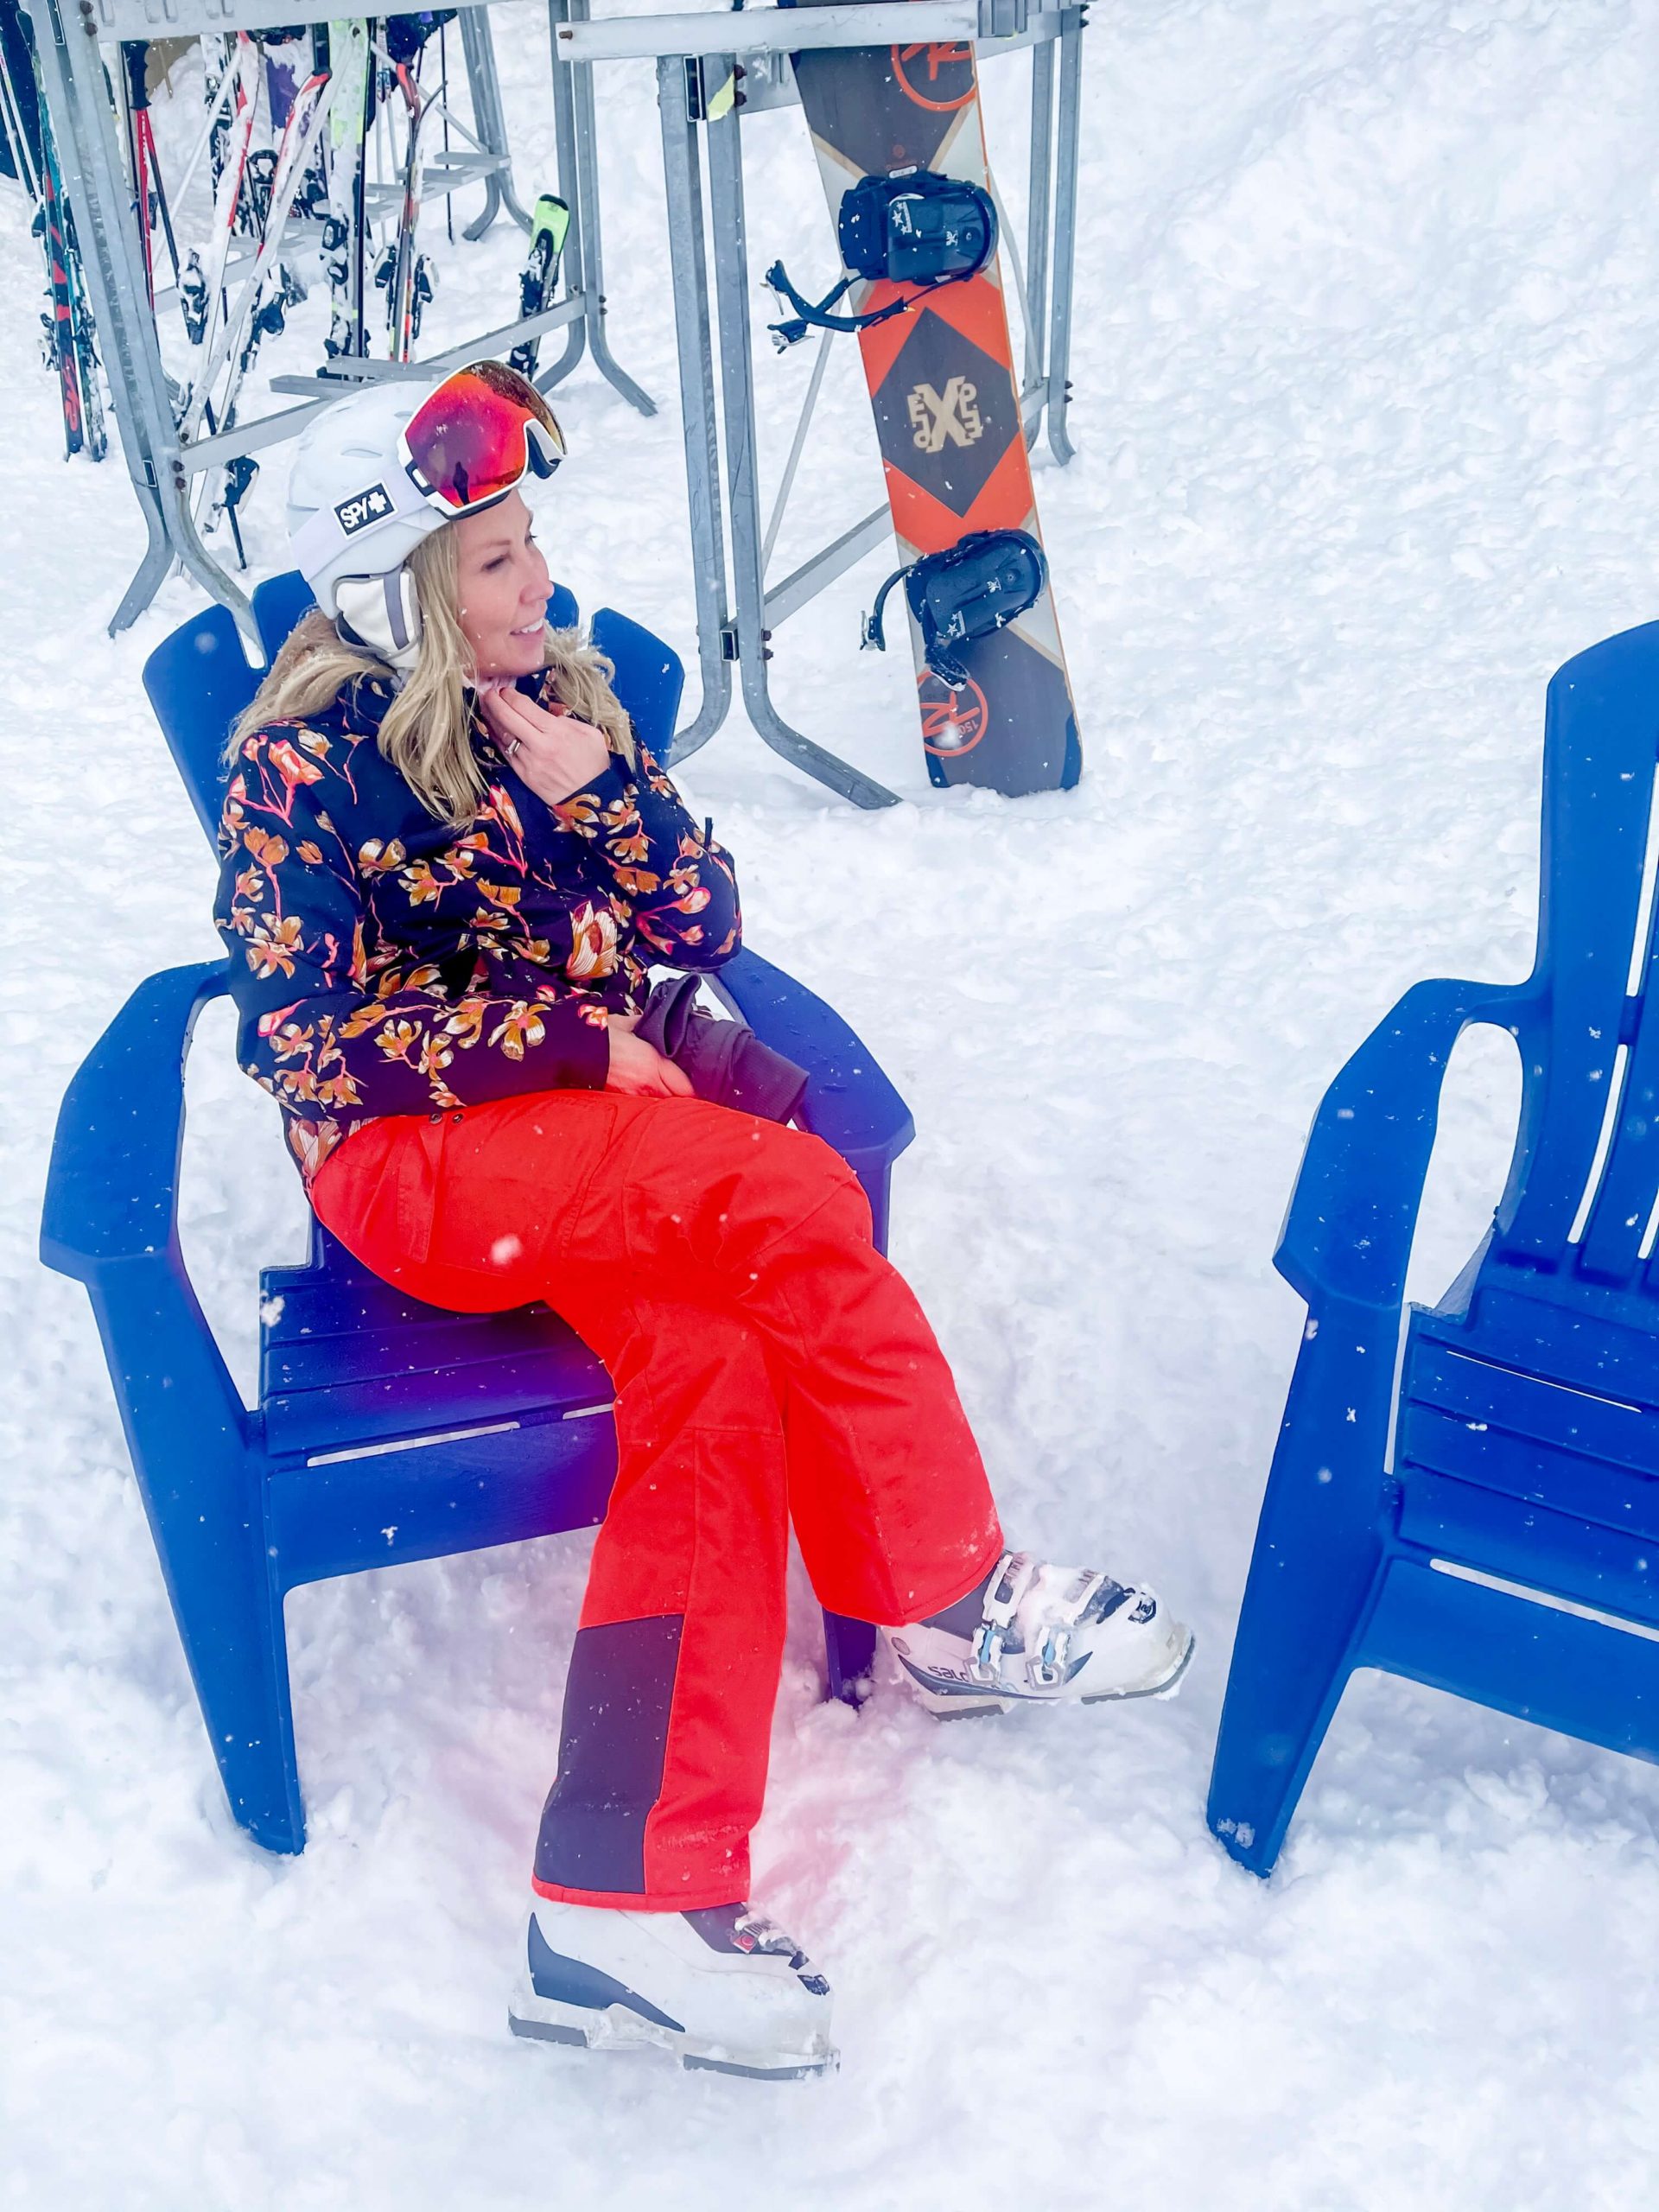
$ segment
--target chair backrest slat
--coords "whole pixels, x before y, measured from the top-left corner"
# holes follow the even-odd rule
[[[1522,1036],[1525,1092],[1521,1147],[1485,1268],[1491,1276],[1517,1262],[1552,1271],[1566,1268],[1644,1294],[1637,1273],[1640,1249],[1659,1182],[1659,1135],[1650,1136],[1641,1094],[1659,1085],[1659,1038],[1633,1057],[1627,1040],[1638,1037],[1640,1006],[1628,993],[1638,926],[1651,934],[1642,893],[1659,746],[1659,623],[1607,640],[1564,665],[1549,686],[1546,736],[1538,974],[1548,990],[1544,1020],[1536,1033]],[[1644,988],[1651,964],[1644,941],[1637,971]]]

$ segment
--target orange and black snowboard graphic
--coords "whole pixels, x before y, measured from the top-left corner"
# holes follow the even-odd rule
[[[971,277],[921,294],[912,310],[859,334],[901,560],[947,549],[973,530],[1018,528],[1041,539],[1013,366],[1007,311],[995,259]],[[846,190],[861,177],[913,164],[986,187],[987,164],[972,46],[921,45],[800,52],[792,58],[833,219]],[[1050,588],[1033,607],[1001,631],[957,649],[969,681],[956,691],[925,666],[915,621],[910,623],[928,772],[937,785],[976,784],[1011,794],[1071,786],[1082,771],[1076,717]],[[863,314],[913,290],[879,280],[855,284],[842,310]]]

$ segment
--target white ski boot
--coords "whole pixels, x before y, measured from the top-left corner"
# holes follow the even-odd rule
[[[935,1713],[951,1718],[1009,1709],[1018,1703],[1091,1702],[1173,1694],[1191,1656],[1194,1639],[1148,1590],[1123,1586],[1103,1573],[1043,1564],[1027,1553],[1006,1553],[986,1587],[978,1622],[946,1624],[946,1618],[887,1631],[891,1646],[923,1700]]]
[[[552,1902],[532,1892],[525,1971],[509,2004],[509,2024],[514,2035],[596,2050],[662,2048],[677,2057],[683,2067],[762,2079],[799,2079],[835,2070],[839,2055],[828,2041],[832,1999],[829,1985],[790,1938],[764,1916],[741,1904],[679,1913],[632,1911]]]

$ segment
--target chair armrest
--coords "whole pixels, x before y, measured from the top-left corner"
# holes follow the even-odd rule
[[[1333,1299],[1386,1312],[1401,1306],[1410,1249],[1437,1127],[1440,1093],[1452,1048],[1465,1027],[1481,1022],[1516,1032],[1541,1006],[1541,991],[1534,981],[1514,986],[1484,986],[1455,980],[1433,980],[1414,985],[1345,1064],[1326,1092],[1313,1123],[1274,1262],[1305,1300]]]
[[[177,1181],[183,1126],[183,1072],[192,1031],[200,1007],[228,988],[223,962],[175,968],[153,976],[137,988],[87,1056],[69,1086],[60,1111],[47,1184],[40,1249],[45,1265],[89,1283],[107,1263],[170,1251],[175,1243]]]
[[[801,1067],[810,1078],[800,1115],[804,1125],[853,1161],[874,1158],[889,1166],[914,1138],[914,1126],[909,1109],[873,1056],[839,1014],[806,988],[747,948],[706,977],[719,998],[748,1023],[760,1040]]]

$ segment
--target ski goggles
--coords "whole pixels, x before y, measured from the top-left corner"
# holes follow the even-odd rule
[[[564,457],[565,446],[560,428],[546,401],[526,378],[505,365],[486,359],[457,371],[444,379],[421,404],[399,435],[399,451],[412,481],[429,504],[451,518],[482,509],[505,497],[531,469],[543,479],[551,475]]]

